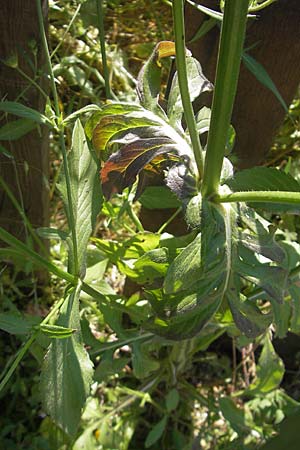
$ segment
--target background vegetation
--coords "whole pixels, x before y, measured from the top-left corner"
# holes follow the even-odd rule
[[[80,245],[87,246],[85,283],[101,293],[98,297],[86,288],[80,292],[80,315],[64,323],[68,305],[79,300],[68,284],[73,284],[70,256],[76,246],[66,246],[70,210],[65,213],[67,182],[61,160],[61,132],[67,149],[79,147],[83,129],[73,116],[59,131],[54,94],[46,105],[45,117],[56,124],[50,131],[51,164],[49,186],[51,202],[51,225],[38,231],[37,238],[50,243],[51,262],[58,268],[56,275],[51,272],[49,284],[40,287],[36,274],[36,262],[25,260],[21,250],[1,249],[1,329],[0,356],[3,388],[1,392],[0,447],[8,449],[98,449],[139,450],[143,448],[176,450],[189,449],[260,449],[282,427],[281,433],[288,435],[291,421],[281,422],[286,418],[299,419],[299,384],[300,354],[298,350],[299,319],[298,280],[293,284],[279,317],[271,325],[252,336],[246,336],[235,323],[226,305],[222,305],[217,314],[200,333],[189,337],[182,330],[183,340],[175,341],[145,325],[150,314],[150,297],[157,295],[154,302],[159,304],[157,278],[165,276],[167,264],[158,252],[153,260],[147,252],[167,249],[172,259],[195,238],[197,232],[187,228],[180,236],[164,233],[180,213],[178,199],[163,188],[145,190],[138,202],[134,201],[135,191],[129,187],[104,201],[101,213],[90,226],[92,238],[85,237],[80,219],[73,218]],[[108,98],[124,102],[136,102],[136,88],[139,71],[159,41],[174,40],[172,11],[168,1],[134,1],[108,0],[103,4],[106,66],[99,38],[99,12],[94,1],[59,1],[49,1],[49,46],[59,102],[59,111],[66,117],[92,103],[103,107]],[[71,361],[69,378],[62,381],[68,408],[61,417],[51,399],[43,398],[54,356],[44,357],[49,344],[68,350],[66,342],[80,325],[85,346],[94,365],[93,383],[86,402],[79,400],[76,381],[70,388],[75,361]],[[282,176],[291,174],[298,181],[299,123],[300,103],[296,97],[264,166],[280,168]],[[299,216],[287,214],[286,210],[274,210],[263,215],[268,227],[277,226],[276,235],[288,255],[288,270],[296,268],[299,258]],[[148,232],[139,213],[142,207],[162,209],[167,206],[169,216],[152,233]],[[270,313],[270,305],[262,292],[247,281],[243,287],[243,294],[252,296],[265,313]],[[101,194],[97,163],[93,159],[85,169],[99,189],[99,198],[90,200],[91,217],[99,205]],[[162,61],[162,92],[168,90],[169,63]],[[81,358],[87,372],[81,381],[84,386],[91,370],[83,352]],[[294,350],[292,355],[282,348],[282,342],[290,340]],[[16,364],[15,354],[28,347],[27,355]],[[46,317],[54,304],[53,314],[40,329],[37,325]],[[80,117],[88,134],[88,117],[84,111]],[[59,270],[66,271],[69,263],[70,279],[63,279]],[[7,384],[3,383],[12,366],[16,369]],[[76,417],[78,402],[84,406],[82,417]],[[57,311],[66,297],[60,318],[57,322]],[[77,170],[69,156],[69,173]],[[9,158],[13,157],[3,145],[0,150]],[[30,238],[26,244],[32,252],[35,247]],[[81,342],[74,339],[74,348],[79,348]],[[108,75],[111,91],[104,81]],[[141,284],[149,291],[146,298]],[[28,345],[28,336],[35,341]]]

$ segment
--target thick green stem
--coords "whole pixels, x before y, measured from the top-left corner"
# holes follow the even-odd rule
[[[280,203],[296,205],[300,206],[300,192],[274,191],[244,191],[240,192],[236,192],[228,194],[218,195],[215,196],[214,199],[217,203],[238,202],[259,202]]]
[[[104,15],[103,8],[103,1],[101,0],[96,0],[99,35],[100,44],[101,50],[102,61],[103,71],[103,75],[105,83],[105,90],[106,98],[108,99],[112,99],[113,95],[111,90],[109,78],[109,71],[107,63],[106,53],[105,46],[104,21],[103,19]]]
[[[39,24],[42,43],[46,58],[46,61],[50,77],[50,82],[52,91],[58,131],[59,135],[59,139],[63,160],[67,194],[68,204],[68,221],[71,232],[73,249],[74,259],[73,264],[74,270],[74,274],[77,275],[79,270],[78,263],[78,252],[76,232],[72,198],[70,177],[64,135],[64,127],[59,106],[59,101],[51,61],[44,25],[42,9],[40,0],[36,0]]]
[[[184,34],[184,19],[183,0],[173,0],[173,16],[176,53],[176,63],[178,76],[178,80],[185,118],[189,132],[196,163],[200,179],[203,175],[203,155],[193,109],[190,98],[188,86],[188,81],[186,63],[185,32]]]
[[[221,31],[221,38],[219,52],[211,118],[205,162],[203,183],[202,186],[202,193],[204,197],[209,197],[218,192],[223,161],[226,143],[231,117],[237,86],[245,32],[248,8],[248,0],[226,0],[224,14]]]

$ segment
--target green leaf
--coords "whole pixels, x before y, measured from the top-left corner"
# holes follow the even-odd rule
[[[50,338],[62,339],[69,338],[75,331],[76,333],[76,329],[66,327],[58,325],[41,324],[38,328],[41,332]]]
[[[0,128],[0,141],[12,141],[17,140],[31,131],[36,128],[36,124],[33,120],[24,118],[22,119],[15,120],[9,122]]]
[[[239,286],[236,281],[236,284],[233,284],[228,290],[226,296],[235,322],[240,331],[250,338],[254,338],[264,333],[267,328],[268,328],[272,321],[272,315],[268,314],[262,314],[259,308],[255,304],[248,301],[246,299],[243,295],[239,293],[237,286]]]
[[[249,388],[245,393],[255,395],[258,393],[264,394],[273,390],[279,386],[282,380],[284,373],[284,365],[282,361],[275,351],[271,342],[270,338],[266,336],[261,354],[258,361],[257,370],[257,379]]]
[[[273,81],[262,64],[261,64],[248,54],[245,51],[242,56],[243,61],[248,70],[257,78],[257,80],[271,91],[279,101],[286,113],[288,113],[288,108],[285,102]]]
[[[72,138],[72,147],[68,157],[69,171],[71,188],[73,213],[76,237],[77,239],[78,265],[81,277],[84,277],[85,271],[86,248],[91,234],[95,225],[97,215],[100,211],[102,203],[102,195],[100,185],[98,178],[98,168],[97,163],[87,143],[83,128],[79,120],[77,120],[74,127]],[[66,189],[65,175],[63,174],[59,188],[61,192],[67,213],[70,218],[70,213]],[[71,265],[74,264],[74,254],[73,243],[70,236],[67,240],[71,253],[69,258]]]
[[[218,22],[218,19],[214,18],[215,17],[210,17],[209,19],[204,21],[201,25],[200,27],[194,35],[192,39],[189,40],[189,44],[190,44],[198,40],[208,33]]]
[[[285,191],[300,192],[300,185],[292,176],[275,168],[265,167],[255,167],[250,169],[246,169],[238,172],[233,177],[226,180],[226,184],[234,191],[249,191],[253,190],[260,191]]]
[[[148,209],[157,209],[176,208],[180,207],[180,203],[174,194],[167,188],[163,186],[148,186],[139,198],[139,202],[143,205],[142,206]]]
[[[178,406],[180,398],[178,391],[176,388],[174,388],[170,391],[169,391],[166,397],[166,406],[167,410],[169,413],[175,410]]]
[[[299,433],[300,413],[300,409],[294,413],[290,415],[281,422],[279,426],[279,435],[269,440],[266,444],[261,447],[261,450],[281,450],[287,448],[290,450],[299,450]]]
[[[19,314],[15,313],[0,313],[0,329],[8,333],[13,334],[26,334],[31,331],[33,326],[39,322],[40,318],[31,316],[25,317]]]
[[[155,372],[159,370],[160,366],[159,361],[152,358],[147,350],[147,344],[142,344],[137,342],[132,344],[133,353],[132,358],[132,364],[133,368],[134,376],[139,379],[143,379],[148,377]]]
[[[230,424],[233,429],[240,435],[247,433],[252,429],[246,424],[245,414],[243,410],[237,406],[231,398],[227,397],[222,397],[219,401],[221,411],[224,417]]]
[[[42,369],[41,382],[41,390],[43,394],[43,402],[46,411],[56,423],[69,435],[74,437],[76,433],[80,419],[83,406],[90,391],[90,386],[92,382],[93,370],[93,366],[83,345],[81,338],[79,308],[79,301],[80,289],[78,288],[68,295],[61,309],[57,325],[77,330],[69,339],[56,339],[51,343],[45,358]]]
[[[159,440],[163,434],[167,424],[168,417],[164,416],[152,429],[148,434],[146,438],[145,444],[145,448],[149,448]]]
[[[137,92],[142,106],[164,118],[166,115],[158,103],[158,98],[160,90],[161,59],[170,56],[175,56],[175,42],[163,41],[156,45],[150,57],[139,73],[138,77]]]
[[[22,104],[17,102],[7,101],[3,101],[1,102],[0,103],[0,111],[1,111],[21,117],[40,124],[52,125],[48,118],[44,115],[42,114],[38,111],[28,107]]]
[[[81,116],[86,113],[95,112],[101,111],[101,109],[98,105],[90,104],[92,105],[88,105],[80,109],[66,117],[63,121],[63,123],[68,124]]]
[[[39,227],[41,228],[37,228],[36,231],[39,236],[44,239],[49,239],[66,240],[68,236],[68,233],[62,230],[54,228],[48,227]]]
[[[187,70],[188,76],[188,85],[190,97],[191,101],[193,101],[202,93],[207,91],[211,91],[213,87],[212,83],[203,75],[202,69],[200,63],[194,58],[189,55],[186,59]],[[167,113],[170,123],[174,125],[181,121],[183,113],[183,108],[179,86],[177,72],[176,72],[173,78],[170,92],[168,102],[168,106]]]
[[[196,124],[198,133],[201,134],[208,132],[210,124],[211,114],[211,109],[207,107],[203,106],[199,111],[196,116]]]

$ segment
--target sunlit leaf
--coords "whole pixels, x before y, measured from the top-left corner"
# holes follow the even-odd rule
[[[66,339],[55,339],[51,344],[46,355],[42,370],[41,381],[41,386],[43,394],[43,402],[46,411],[56,423],[70,436],[74,436],[76,433],[84,404],[89,393],[92,380],[93,370],[93,366],[83,345],[81,338],[79,308],[79,300],[80,290],[72,290],[66,299],[61,309],[61,313],[56,325],[78,330]]]

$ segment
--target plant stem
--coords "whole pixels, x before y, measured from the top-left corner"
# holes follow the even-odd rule
[[[214,199],[217,203],[238,202],[262,202],[277,203],[292,204],[300,206],[300,192],[274,191],[242,191],[228,194],[218,195],[215,196]]]
[[[21,206],[11,190],[2,177],[0,175],[0,184],[12,203],[15,208],[20,215],[23,221],[25,226],[29,232],[31,236],[35,242],[39,247],[46,257],[48,253],[46,248],[44,244],[37,234],[36,233],[26,215],[22,206]]]
[[[258,4],[255,6],[250,6],[249,11],[254,12],[260,11],[261,10],[268,6],[269,6],[277,0],[266,0],[266,1],[260,4]]]
[[[205,162],[204,173],[202,188],[202,193],[204,197],[209,197],[218,192],[225,148],[236,91],[246,26],[248,7],[248,0],[226,0],[224,14],[221,31],[221,38],[218,59],[215,86],[212,108],[211,121],[209,132]]]
[[[97,10],[98,27],[101,52],[103,69],[103,73],[105,84],[105,90],[106,98],[108,99],[112,99],[113,95],[111,90],[109,78],[109,72],[107,62],[105,46],[104,22],[103,17],[104,17],[103,6],[103,1],[101,0],[96,0]]]
[[[186,63],[186,52],[185,41],[183,0],[173,0],[173,16],[175,40],[176,56],[176,64],[178,76],[178,80],[184,113],[185,118],[189,132],[198,172],[200,180],[203,175],[203,155],[198,132],[197,131],[196,123],[193,109],[190,98],[188,86],[188,81]]]
[[[50,56],[51,60],[64,42],[67,35],[69,31],[77,16],[80,11],[82,4],[83,3],[79,3],[64,33],[60,40],[60,41],[56,47],[52,52]]]
[[[68,204],[68,211],[67,213],[69,225],[71,232],[73,249],[74,259],[73,264],[74,270],[74,274],[78,275],[79,270],[78,265],[78,253],[76,232],[71,189],[71,184],[68,164],[66,147],[65,146],[63,118],[60,111],[58,95],[55,82],[48,45],[44,27],[44,25],[41,2],[40,0],[36,0],[39,24],[42,43],[46,58],[49,74],[54,103],[60,145],[63,159]]]

